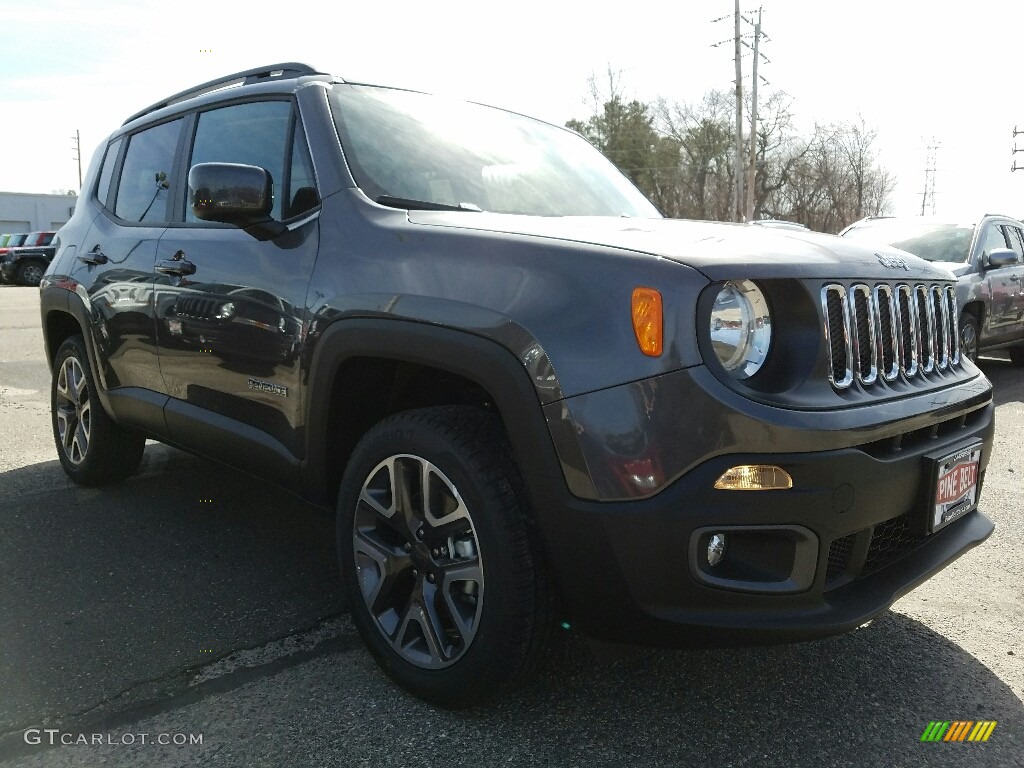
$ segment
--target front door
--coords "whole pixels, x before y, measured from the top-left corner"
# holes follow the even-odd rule
[[[160,348],[160,372],[171,399],[166,408],[167,425],[173,441],[256,471],[275,470],[300,458],[302,448],[300,354],[304,337],[306,295],[318,248],[315,183],[303,132],[290,100],[268,100],[230,106],[199,113],[188,167],[203,162],[227,162],[261,166],[270,173],[274,183],[273,219],[293,226],[276,238],[262,241],[235,226],[199,221],[182,199],[180,221],[171,224],[158,244],[156,270],[169,278],[156,302],[156,322]]]

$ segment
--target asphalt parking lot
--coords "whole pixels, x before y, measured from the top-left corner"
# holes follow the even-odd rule
[[[527,686],[489,706],[456,714],[435,710],[395,690],[377,670],[344,612],[333,548],[332,519],[273,487],[158,444],[149,444],[141,472],[116,488],[92,491],[70,485],[57,462],[49,428],[48,375],[42,351],[37,290],[0,285],[0,762],[28,766],[114,765],[381,766],[688,766],[1024,766],[1024,504],[1024,371],[994,357],[981,364],[996,386],[997,434],[981,507],[997,524],[995,535],[865,627],[840,638],[775,648],[693,651],[595,649],[569,632]],[[988,743],[920,743],[923,730],[933,720],[998,720]]]

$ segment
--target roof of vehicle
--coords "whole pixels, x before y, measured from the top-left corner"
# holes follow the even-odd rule
[[[987,218],[998,218],[1021,222],[1022,220],[1006,214],[991,212],[985,212],[979,213],[975,212],[965,216],[922,216],[912,215],[894,216],[890,215],[882,216],[868,216],[848,225],[840,234],[860,225],[866,224],[888,222],[919,222],[923,224],[943,225],[948,224],[975,224]]]
[[[130,116],[122,125],[126,125],[149,114],[170,106],[204,95],[236,86],[250,85],[259,83],[282,82],[309,76],[333,77],[309,65],[295,62],[286,62],[258,67],[238,72],[211,80],[167,97]]]

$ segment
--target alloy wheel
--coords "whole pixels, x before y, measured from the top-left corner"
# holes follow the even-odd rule
[[[65,455],[72,464],[79,465],[87,456],[91,433],[91,403],[88,383],[81,365],[76,357],[70,356],[64,359],[59,372],[56,387],[58,398],[56,418],[59,440]]]
[[[353,551],[359,590],[378,631],[403,659],[422,669],[440,669],[455,663],[468,650],[478,629],[484,597],[484,571],[477,537],[470,512],[453,482],[425,458],[401,453],[381,461],[369,474],[362,487],[353,521]]]

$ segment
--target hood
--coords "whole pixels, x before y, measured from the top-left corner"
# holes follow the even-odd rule
[[[414,224],[537,237],[610,247],[661,257],[698,269],[711,279],[794,277],[812,279],[919,279],[952,280],[949,271],[892,247],[870,246],[833,236],[807,231],[677,219],[643,219],[612,217],[543,217],[467,212],[409,211],[409,220]]]

